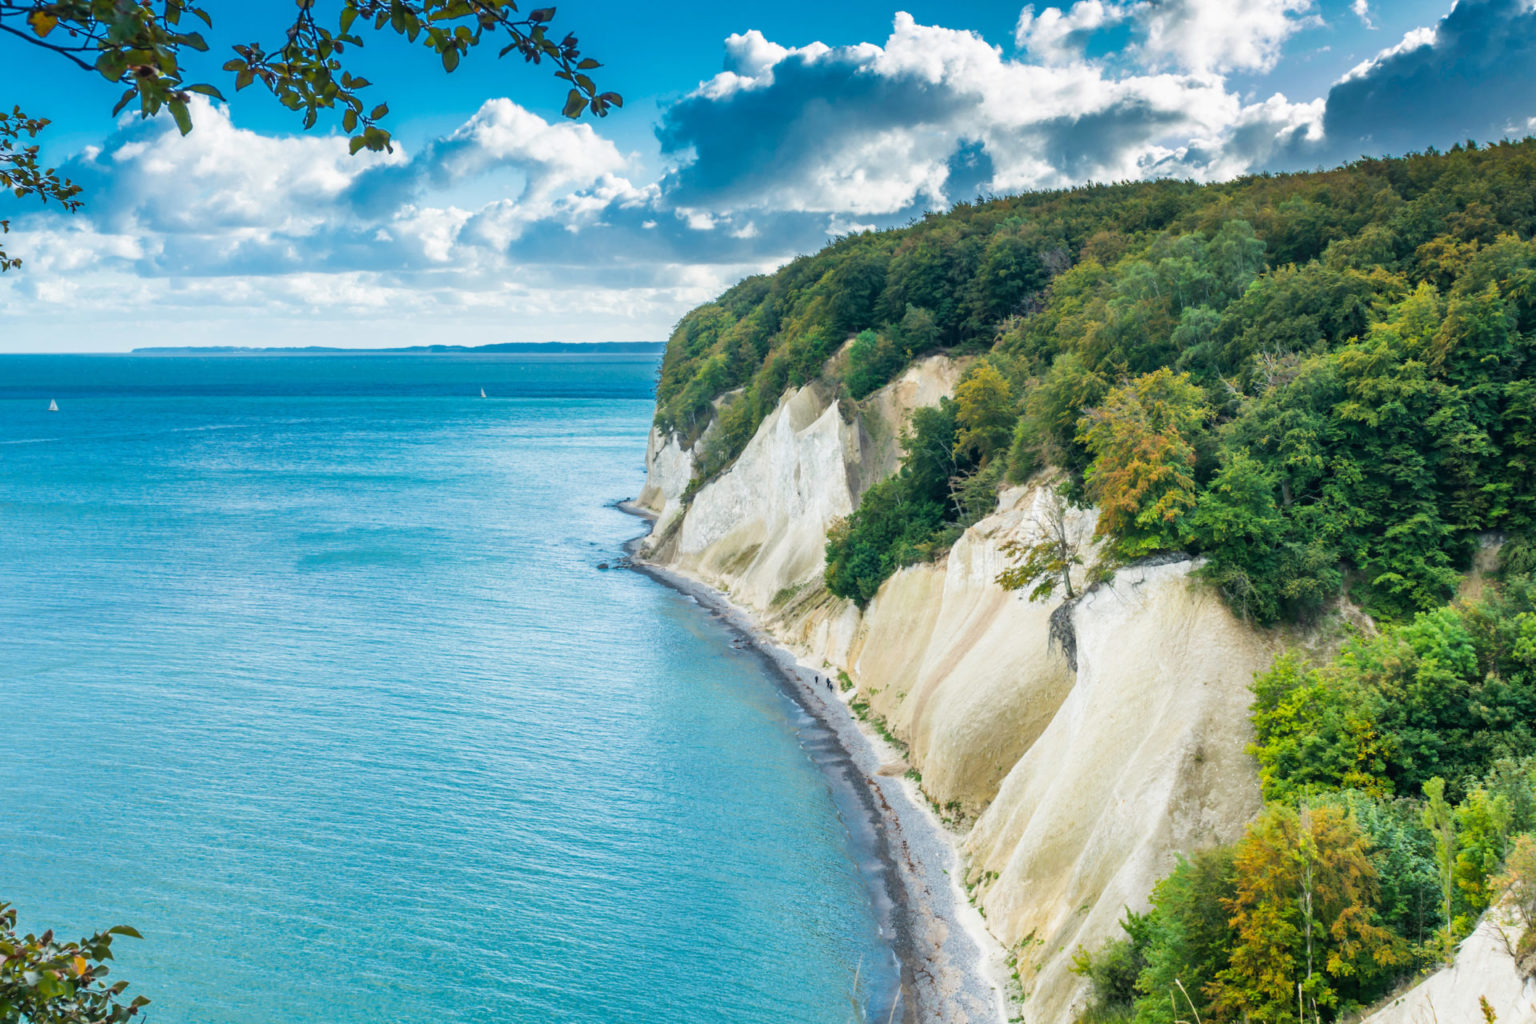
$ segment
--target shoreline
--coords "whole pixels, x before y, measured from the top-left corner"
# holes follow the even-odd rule
[[[827,743],[807,743],[807,751],[834,788],[850,799],[836,802],[855,806],[863,821],[844,818],[858,852],[873,860],[874,872],[862,868],[900,975],[899,991],[869,1024],[900,1019],[905,1024],[1000,1024],[1008,1019],[1003,953],[966,897],[960,882],[960,854],[954,837],[905,775],[905,763],[900,753],[865,728],[849,708],[840,688],[829,690],[813,681],[828,671],[801,663],[793,651],[777,642],[749,611],[735,604],[726,594],[699,580],[645,559],[640,551],[650,529],[624,544],[628,567],[692,599],[736,634],[739,648],[758,654],[786,696],[812,721]],[[627,500],[614,503],[614,507],[653,526],[655,515]]]

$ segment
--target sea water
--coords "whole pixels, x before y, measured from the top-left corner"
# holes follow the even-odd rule
[[[802,744],[807,721],[755,659],[693,601],[631,571],[601,569],[642,526],[608,504],[639,492],[656,368],[654,356],[0,356],[0,897],[20,908],[22,929],[77,935],[125,922],[145,936],[117,941],[115,973],[152,1000],[149,1021],[206,1024],[525,1022],[847,1022],[889,990],[894,972],[860,858],[831,787]]]

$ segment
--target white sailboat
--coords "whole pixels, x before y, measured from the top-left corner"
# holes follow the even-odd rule
[[[60,410],[55,400],[51,399],[48,408],[48,412],[56,412]]]
[[[482,387],[480,390],[480,397],[485,398],[487,397],[486,393]]]

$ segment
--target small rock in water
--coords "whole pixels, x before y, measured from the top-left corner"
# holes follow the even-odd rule
[[[607,570],[611,567],[608,562],[601,562],[597,564],[597,569],[602,570]]]

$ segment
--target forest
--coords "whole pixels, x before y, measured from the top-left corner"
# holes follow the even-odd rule
[[[829,587],[863,603],[898,566],[943,553],[963,528],[988,511],[997,484],[1050,464],[1071,473],[1075,499],[1096,503],[1113,556],[1123,561],[1168,549],[1205,555],[1205,575],[1241,613],[1261,623],[1308,618],[1344,592],[1370,614],[1390,621],[1444,604],[1484,535],[1528,531],[1536,510],[1536,385],[1525,371],[1536,323],[1536,141],[1358,162],[1330,172],[1252,177],[1206,186],[1167,181],[1091,187],[962,204],[900,230],[847,236],[771,275],[749,278],[684,318],[668,345],[659,383],[658,425],[697,442],[700,481],[728,467],[785,389],[810,382],[845,345],[840,393],[856,401],[934,351],[978,356],[954,403],[912,428],[903,472],[871,492],[829,543]]]
[[[899,567],[942,556],[965,528],[993,511],[1000,486],[1053,470],[1064,502],[1097,506],[1099,552],[1089,583],[1144,557],[1177,550],[1204,558],[1198,575],[1256,627],[1316,623],[1345,601],[1368,623],[1331,658],[1284,657],[1253,682],[1252,724],[1265,808],[1235,845],[1192,852],[1156,887],[1146,913],[1127,913],[1121,939],[1078,954],[1078,970],[1092,982],[1091,1021],[1326,1022],[1368,1005],[1446,958],[1494,903],[1528,927],[1536,913],[1536,468],[1536,140],[1529,139],[1209,185],[1161,180],[966,202],[897,230],[850,235],[769,275],[749,278],[683,319],[669,343],[659,381],[658,426],[696,446],[696,487],[729,466],[786,389],[817,380],[856,403],[929,353],[971,358],[953,398],[915,415],[903,434],[903,464],[828,532],[826,586],[864,606]],[[1047,598],[1070,553],[1034,550],[1000,581]],[[1457,597],[1480,551],[1498,556],[1477,597]],[[1536,933],[1528,930],[1517,953],[1536,967]]]

